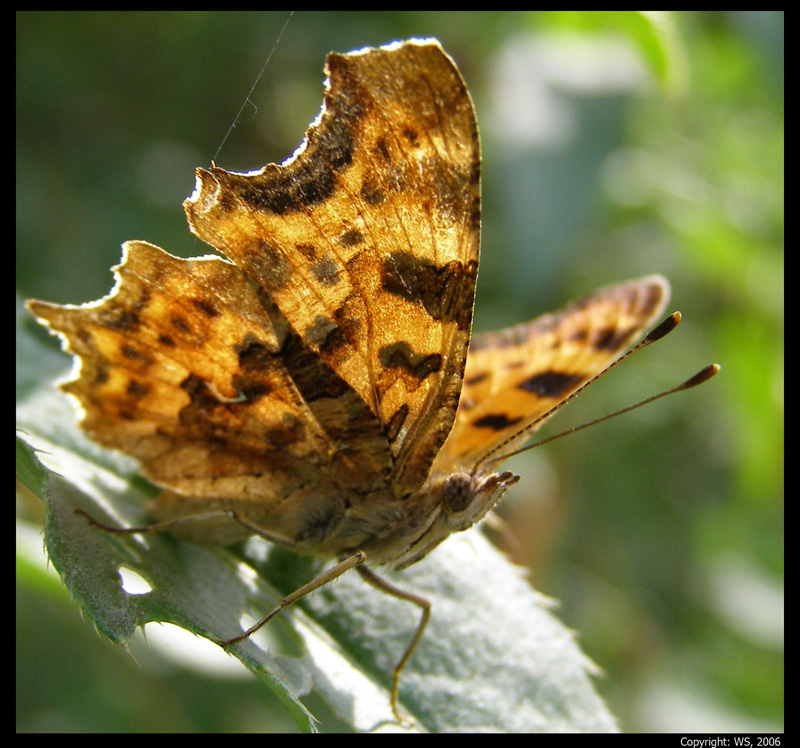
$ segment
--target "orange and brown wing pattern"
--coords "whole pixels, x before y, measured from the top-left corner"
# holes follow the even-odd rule
[[[83,427],[96,440],[140,459],[149,478],[185,496],[260,503],[261,516],[281,509],[283,498],[302,505],[321,495],[361,497],[390,485],[399,496],[420,487],[454,420],[468,347],[478,258],[480,208],[478,135],[472,104],[459,73],[437,42],[411,42],[327,57],[329,79],[322,111],[292,159],[247,175],[214,168],[197,171],[197,188],[184,205],[192,231],[230,257],[178,259],[145,242],[127,242],[114,291],[104,299],[78,307],[30,302],[31,311],[66,339],[68,349],[80,359],[80,372],[64,388],[78,398],[85,412]]]
[[[129,242],[125,246],[114,292],[100,301],[80,306],[62,306],[36,301],[29,302],[30,309],[53,330],[63,334],[70,351],[80,358],[80,374],[62,387],[78,399],[85,413],[82,426],[96,441],[139,458],[148,477],[187,496],[270,500],[288,495],[303,481],[313,480],[330,458],[334,445],[323,420],[317,417],[296,385],[305,364],[287,325],[267,309],[242,273],[230,263],[215,257],[179,259],[146,242]]]
[[[355,392],[377,418],[388,439],[392,465],[390,481],[397,495],[409,494],[421,485],[454,420],[469,340],[479,251],[480,207],[480,159],[477,127],[471,100],[455,65],[435,41],[413,41],[327,58],[328,82],[323,109],[294,156],[282,165],[268,165],[258,172],[237,175],[215,167],[197,172],[197,187],[185,206],[192,232],[233,260],[274,302],[304,346]]]
[[[663,310],[669,296],[668,282],[662,276],[649,276],[601,289],[555,313],[542,316],[528,323],[475,337],[469,352],[461,401],[454,427],[433,470],[447,472],[457,467],[469,471],[485,453],[508,440],[508,452],[529,436],[528,426],[598,373],[641,337]]]

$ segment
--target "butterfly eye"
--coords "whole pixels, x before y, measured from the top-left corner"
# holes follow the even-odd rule
[[[450,513],[457,513],[462,512],[468,508],[475,494],[470,476],[463,474],[455,474],[448,479],[444,487],[443,500],[446,510]]]

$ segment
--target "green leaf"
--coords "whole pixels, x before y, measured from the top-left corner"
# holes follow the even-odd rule
[[[563,32],[569,31],[592,35],[603,34],[616,34],[626,39],[639,53],[642,60],[665,93],[676,96],[685,95],[688,82],[688,65],[685,47],[673,15],[668,11],[547,11],[534,13],[535,20],[543,26]]]
[[[112,535],[93,528],[73,510],[83,508],[99,521],[125,527],[147,523],[142,504],[158,491],[137,476],[134,462],[92,444],[75,425],[74,408],[48,383],[40,388],[26,386],[18,407],[18,420],[25,442],[37,450],[38,465],[27,448],[19,449],[22,480],[46,503],[45,536],[48,553],[69,591],[98,629],[115,642],[127,642],[138,626],[150,621],[168,621],[214,641],[240,632],[242,615],[261,617],[283,596],[310,579],[325,566],[254,538],[232,550],[195,546],[164,535]],[[403,728],[424,731],[612,731],[617,726],[591,684],[592,664],[579,649],[572,634],[550,612],[551,605],[475,530],[449,539],[430,556],[401,574],[385,574],[394,583],[433,601],[432,620],[399,682],[401,707],[409,722]],[[276,617],[266,628],[230,650],[275,693],[303,731],[315,731],[315,720],[299,699],[311,689],[319,693],[340,717],[357,730],[396,729],[389,704],[390,672],[413,634],[420,611],[365,584],[357,574],[347,574]],[[122,586],[119,568],[133,569],[151,588],[147,594],[129,594]],[[38,346],[26,345],[27,371],[35,371]]]

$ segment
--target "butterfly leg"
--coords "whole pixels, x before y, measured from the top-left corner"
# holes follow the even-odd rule
[[[366,560],[366,554],[362,551],[357,551],[352,555],[346,558],[281,600],[272,611],[248,629],[235,637],[218,642],[224,649],[249,637],[285,608],[332,581],[351,569],[360,565]]]
[[[75,513],[84,517],[91,526],[111,534],[130,534],[170,532],[178,527],[193,523],[200,523],[227,518],[235,521],[251,533],[259,536],[275,544],[290,548],[295,545],[292,541],[280,535],[264,529],[232,509],[217,509],[179,516],[147,525],[120,528],[101,523],[86,511],[80,508],[75,508]]]
[[[395,586],[379,576],[366,566],[359,566],[357,570],[364,580],[378,589],[390,595],[417,605],[422,611],[420,621],[414,634],[399,662],[392,670],[393,679],[391,693],[391,707],[398,722],[402,722],[397,705],[399,690],[399,680],[401,672],[409,660],[422,637],[429,620],[432,606],[430,601],[423,597],[401,589]]]

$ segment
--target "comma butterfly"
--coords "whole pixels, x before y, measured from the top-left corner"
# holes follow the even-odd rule
[[[325,103],[301,145],[289,160],[244,175],[217,168],[197,169],[195,192],[183,203],[192,232],[224,255],[179,259],[144,241],[126,242],[111,295],[80,307],[29,301],[31,312],[65,339],[67,349],[80,359],[79,374],[62,388],[77,398],[84,412],[82,427],[95,441],[138,458],[147,477],[165,489],[155,504],[156,525],[123,531],[168,530],[223,544],[253,533],[297,551],[335,558],[337,565],[283,600],[267,618],[222,645],[242,640],[281,609],[354,567],[368,583],[422,608],[421,622],[394,672],[391,701],[396,713],[399,675],[421,637],[431,611],[428,600],[383,581],[374,568],[403,569],[421,559],[450,534],[468,528],[487,514],[518,477],[493,465],[519,447],[557,407],[637,341],[663,308],[669,293],[667,281],[655,275],[607,287],[558,312],[500,332],[470,337],[480,237],[480,153],[477,123],[469,93],[453,61],[435,40],[413,40],[327,57]]]

